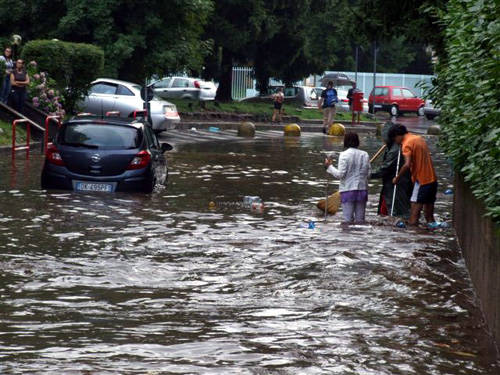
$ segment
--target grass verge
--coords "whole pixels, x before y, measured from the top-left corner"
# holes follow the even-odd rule
[[[205,109],[201,108],[200,102],[196,101],[181,99],[167,99],[176,105],[179,112],[198,112],[203,110],[213,112],[224,112],[261,115],[266,114],[272,117],[273,107],[272,103],[246,102],[247,101],[240,102],[236,101],[230,102],[218,102],[217,105],[212,101],[205,103]],[[300,107],[292,103],[285,103],[283,107],[284,109],[284,115],[300,117],[302,120],[321,119],[324,117],[318,109],[312,108],[306,108]],[[336,120],[347,121],[351,121],[351,113],[343,112],[338,111],[335,118]],[[361,121],[369,121],[372,119],[364,114],[361,114]]]
[[[12,141],[12,124],[4,121],[0,120],[0,146],[11,145]],[[21,124],[16,127],[16,136],[18,144],[23,143],[26,139],[26,132],[24,126]]]

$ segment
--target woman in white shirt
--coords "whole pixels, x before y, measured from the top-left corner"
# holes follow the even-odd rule
[[[331,159],[325,159],[325,167],[328,173],[332,174],[336,178],[340,179],[339,191],[340,191],[344,221],[348,223],[361,223],[365,221],[365,212],[368,195],[368,179],[371,172],[368,153],[358,149],[359,145],[359,138],[356,132],[347,132],[344,138],[344,151],[339,154],[338,168],[333,167]]]

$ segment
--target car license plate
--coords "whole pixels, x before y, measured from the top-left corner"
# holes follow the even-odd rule
[[[86,182],[80,181],[76,181],[74,185],[74,190],[76,191],[97,192],[112,192],[113,190],[113,184],[101,183]]]

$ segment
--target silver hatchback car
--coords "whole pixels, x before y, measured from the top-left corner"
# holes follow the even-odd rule
[[[121,117],[132,117],[135,111],[142,111],[144,103],[140,95],[141,89],[140,85],[129,82],[112,79],[101,78],[93,81],[88,94],[84,99],[80,106],[83,111],[96,115],[104,116],[109,112],[119,112]],[[151,118],[153,125],[153,129],[156,133],[175,128],[175,125],[181,121],[175,105],[156,96],[150,101]]]
[[[211,101],[215,100],[217,88],[213,82],[209,81],[205,81],[198,78],[184,77],[166,77],[154,82],[149,86],[153,88],[155,94],[162,98],[198,100],[203,101]]]

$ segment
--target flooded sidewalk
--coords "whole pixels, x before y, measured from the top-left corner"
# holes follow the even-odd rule
[[[18,157],[15,172],[6,157],[0,163],[0,374],[348,374],[357,375],[434,374],[499,374],[500,368],[452,229],[426,230],[399,229],[376,216],[380,181],[371,181],[366,225],[343,227],[339,215],[324,219],[314,204],[325,195],[326,174],[322,165],[325,150],[341,151],[341,140],[313,134],[296,139],[264,134],[256,140],[209,139],[201,143],[180,142],[169,158],[169,184],[151,195],[131,194],[82,194],[40,191],[39,180],[41,158],[34,155],[28,166]],[[453,196],[442,194],[451,184],[450,169],[443,155],[436,150],[436,139],[429,139],[440,182],[436,212],[440,220],[449,221]],[[248,194],[262,197],[265,207],[262,212],[243,207],[242,198]],[[380,147],[379,139],[363,135],[361,147],[372,154]],[[330,180],[330,194],[339,186]],[[303,224],[315,221],[314,230]]]

